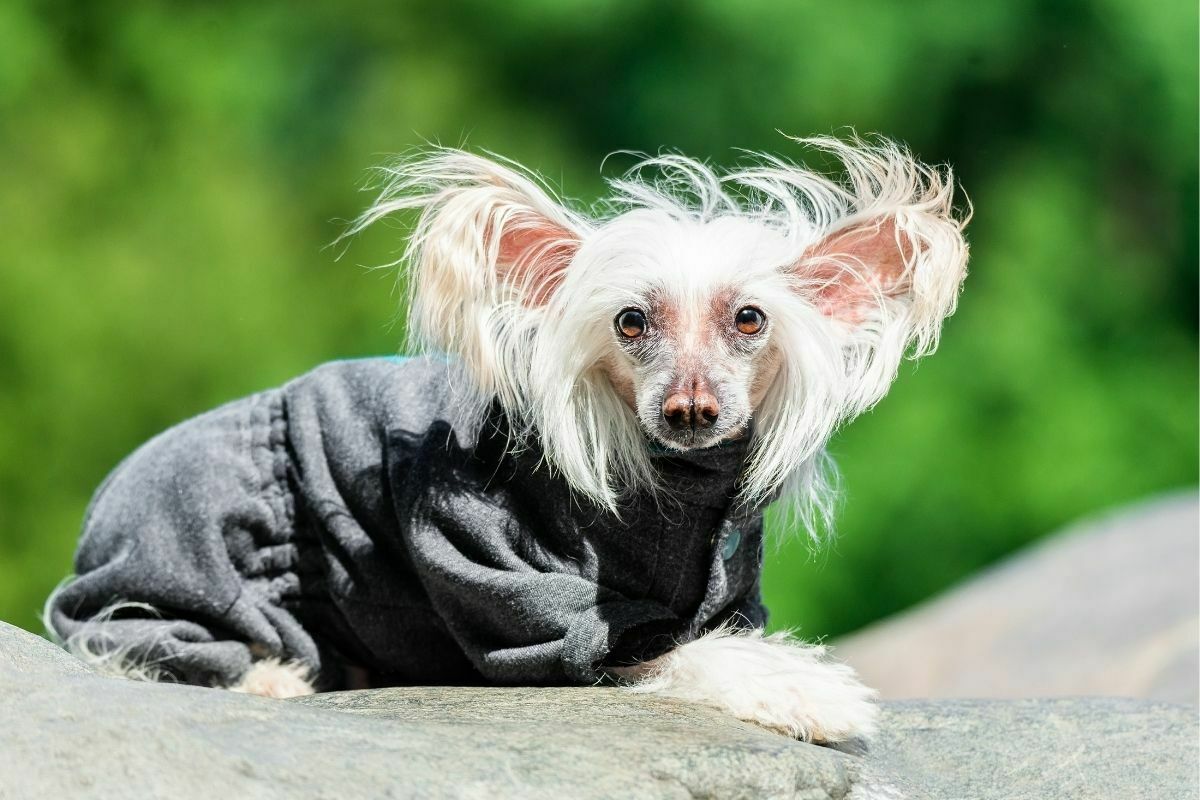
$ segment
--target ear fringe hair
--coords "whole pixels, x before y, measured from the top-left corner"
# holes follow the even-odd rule
[[[499,396],[506,409],[523,408],[527,401],[524,377],[528,371],[528,338],[542,314],[522,299],[550,293],[545,277],[556,271],[523,269],[525,265],[575,246],[592,227],[587,219],[568,210],[538,178],[493,154],[491,159],[449,148],[438,148],[404,157],[378,170],[383,178],[377,199],[339,238],[353,236],[379,220],[403,212],[420,212],[402,257],[386,266],[404,266],[410,295],[407,330],[410,342],[420,350],[452,353],[462,359],[483,397]],[[562,239],[544,238],[502,277],[499,267],[502,235],[519,235],[523,232],[543,232],[546,220],[562,232]]]

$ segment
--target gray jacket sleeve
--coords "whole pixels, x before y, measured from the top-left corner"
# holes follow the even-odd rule
[[[467,491],[427,496],[417,514],[408,542],[413,561],[435,608],[466,655],[486,679],[493,682],[592,683],[600,677],[598,668],[624,633],[678,621],[669,609],[652,601],[629,600],[566,568],[544,572],[547,554],[536,552],[537,544],[496,498]]]

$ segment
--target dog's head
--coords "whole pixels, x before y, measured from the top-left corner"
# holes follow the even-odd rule
[[[649,159],[612,185],[615,192],[607,214],[591,216],[569,209],[520,168],[460,151],[440,150],[389,169],[390,182],[354,231],[392,212],[417,207],[422,213],[409,243],[410,331],[422,345],[461,357],[478,383],[481,402],[497,397],[525,435],[538,436],[551,466],[561,471],[577,490],[612,508],[621,488],[656,485],[648,441],[678,452],[708,447],[735,437],[752,436],[752,452],[742,484],[743,499],[761,501],[784,489],[809,506],[821,507],[819,468],[823,445],[839,423],[863,411],[885,394],[905,353],[923,354],[935,347],[942,319],[953,311],[965,270],[967,247],[952,207],[953,181],[949,171],[923,166],[894,144],[806,140],[840,158],[847,173],[842,184],[775,158],[725,175],[681,156]]]

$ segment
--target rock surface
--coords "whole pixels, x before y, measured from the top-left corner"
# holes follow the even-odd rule
[[[1020,697],[1035,696],[1118,695],[1190,704],[1200,703],[1200,511],[1194,491],[1161,498],[1078,524],[1033,546],[938,597],[837,643],[836,654],[856,668],[866,683],[879,690],[884,698]],[[896,658],[898,653],[919,654],[920,658]]]
[[[1197,720],[1192,709],[1127,700],[905,703],[885,704],[883,733],[867,752],[844,752],[795,742],[698,706],[602,688],[552,689],[407,688],[336,693],[283,702],[187,686],[137,683],[95,675],[42,639],[0,622],[0,798],[92,797],[239,798],[448,797],[591,798],[861,798],[1196,798]]]

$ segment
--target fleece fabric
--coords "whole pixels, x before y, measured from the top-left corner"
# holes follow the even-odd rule
[[[283,386],[233,402],[169,429],[134,452],[102,484],[87,511],[72,579],[51,598],[47,623],[60,638],[163,670],[177,680],[206,685],[232,685],[257,658],[270,656],[304,662],[325,689],[343,688],[351,673],[371,684],[557,684],[594,682],[609,667],[653,657],[719,623],[759,627],[766,622],[759,587],[763,544],[762,513],[733,501],[747,453],[745,440],[686,454],[654,453],[668,496],[627,495],[617,516],[578,496],[543,461],[537,446],[513,447],[508,422],[498,406],[472,420],[457,390],[468,379],[453,362],[431,358],[379,359],[329,363]]]

